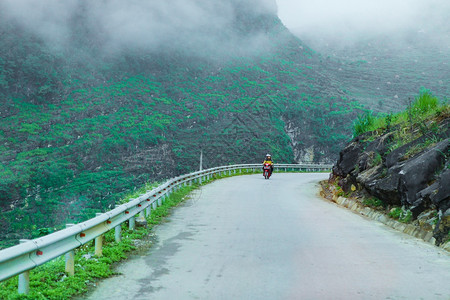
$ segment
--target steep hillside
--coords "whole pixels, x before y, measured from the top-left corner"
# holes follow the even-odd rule
[[[338,84],[354,98],[373,110],[384,112],[404,110],[410,101],[422,87],[433,91],[436,96],[445,99],[450,97],[450,69],[449,65],[450,55],[450,31],[438,35],[432,29],[403,32],[394,32],[387,35],[372,35],[348,40],[340,36],[321,38],[303,33],[302,38],[310,47],[321,53],[324,70],[329,74],[332,81]],[[440,26],[440,31],[444,31],[445,27]]]
[[[77,222],[111,207],[122,194],[137,186],[194,170],[198,167],[199,152],[204,152],[204,167],[258,161],[269,151],[277,162],[328,161],[337,156],[340,147],[350,134],[350,122],[361,108],[357,102],[350,102],[344,92],[340,91],[318,67],[319,56],[287,31],[277,18],[270,1],[263,2],[256,11],[253,2],[231,1],[222,6],[232,18],[221,21],[226,25],[219,27],[212,21],[181,29],[182,34],[158,44],[119,44],[124,41],[107,36],[105,24],[89,17],[89,2],[81,0],[69,19],[71,40],[56,40],[8,15],[0,16],[0,83],[1,107],[0,132],[1,161],[0,200],[2,211],[0,221],[2,241],[34,236],[68,222]],[[209,6],[212,16],[222,13]],[[200,29],[209,39],[196,34]]]
[[[117,199],[137,186],[198,169],[200,150],[203,154],[204,167],[258,161],[269,151],[279,163],[334,161],[351,135],[352,120],[365,109],[361,103],[370,105],[391,93],[365,93],[373,81],[380,83],[380,76],[370,76],[363,85],[355,85],[354,79],[367,70],[317,53],[289,32],[277,18],[275,0],[231,0],[214,3],[206,0],[188,1],[135,1],[133,5],[125,5],[119,1],[94,2],[85,0],[36,5],[33,9],[20,2],[7,0],[0,2],[0,161],[0,238],[8,244],[20,238],[35,236],[67,222],[77,222],[114,206]],[[420,88],[405,81],[399,93],[402,98]],[[396,107],[387,96],[381,110]]]

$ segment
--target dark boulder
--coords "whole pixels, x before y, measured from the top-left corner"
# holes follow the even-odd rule
[[[449,209],[450,209],[450,170],[448,167],[441,175],[439,178],[437,191],[431,195],[431,199],[433,203],[440,211],[445,212]]]
[[[393,139],[393,133],[388,133],[381,136],[375,140],[369,143],[365,149],[366,152],[374,152],[378,153],[383,156],[389,150],[389,146]]]
[[[414,219],[422,213],[428,207],[432,207],[432,202],[431,198],[435,195],[437,191],[439,186],[439,181],[435,182],[431,185],[417,193],[417,199],[410,208],[411,211]]]
[[[441,170],[444,164],[446,158],[444,154],[449,150],[450,140],[446,139],[422,154],[409,160],[402,168],[399,173],[400,176],[398,189],[401,195],[401,200],[403,205],[413,205],[418,199],[418,193],[429,186],[436,178],[437,171]]]
[[[344,149],[340,152],[339,159],[337,163],[333,168],[333,173],[337,176],[345,178],[349,174],[354,170],[358,163],[359,156],[363,151],[363,146],[359,143],[357,141],[353,141]]]
[[[425,137],[422,136],[422,137],[406,144],[394,150],[388,154],[386,156],[385,162],[387,167],[389,168],[397,164],[404,158],[407,151],[413,147],[422,143],[425,141]]]
[[[395,170],[388,170],[387,175],[381,178],[366,182],[364,186],[369,192],[371,194],[382,200],[385,203],[391,205],[401,205],[401,197],[398,189],[400,177],[399,173]]]
[[[338,161],[333,168],[333,175],[344,178],[351,173],[356,177],[357,173],[358,173],[373,167],[374,158],[378,155],[384,155],[388,150],[388,143],[391,139],[391,134],[387,134],[373,141],[366,141],[366,139],[373,133],[369,132],[358,137],[351,141],[340,153]]]

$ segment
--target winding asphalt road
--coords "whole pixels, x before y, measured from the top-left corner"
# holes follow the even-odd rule
[[[262,175],[248,175],[219,180],[205,186],[193,193],[191,199],[174,211],[169,222],[157,227],[155,245],[144,255],[135,257],[119,266],[117,271],[123,274],[101,282],[94,292],[89,295],[89,299],[429,299],[450,299],[450,255],[446,252],[339,207],[317,196],[317,181],[328,178],[327,174],[276,174],[269,180],[264,180]]]

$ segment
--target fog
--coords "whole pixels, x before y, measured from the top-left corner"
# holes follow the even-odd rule
[[[171,48],[192,53],[232,53],[265,49],[271,44],[265,28],[259,28],[261,18],[254,16],[277,15],[290,31],[314,48],[330,42],[335,48],[351,46],[361,40],[376,37],[391,38],[399,43],[407,41],[411,34],[421,34],[427,37],[427,42],[431,42],[450,53],[450,0],[316,0],[312,1],[300,0],[227,0],[220,1],[202,0],[109,0],[105,1],[79,0],[0,0],[0,19],[19,24],[56,48],[78,47],[74,32],[82,33],[91,45],[95,45],[108,52],[132,48],[156,50]],[[245,12],[253,12],[250,16]],[[249,28],[255,23],[255,28]]]
[[[450,45],[450,1],[446,0],[368,0],[364,1],[356,0],[317,0],[313,1],[287,0],[276,0],[278,5],[278,14],[283,23],[295,34],[301,38],[306,38],[310,40],[320,39],[331,40],[337,40],[345,46],[361,39],[379,36],[388,37],[394,35],[396,39],[400,36],[406,37],[413,32],[426,34],[434,38],[447,49]]]
[[[231,44],[238,45],[246,45],[250,48],[266,42],[261,34],[256,33],[249,37],[245,37],[247,43],[242,43],[242,38],[233,27],[240,13],[251,7],[254,12],[263,14],[268,12],[275,13],[276,9],[274,0],[254,0],[246,1],[244,5],[237,0],[220,1],[200,0],[110,0],[106,1],[72,0],[0,0],[0,11],[3,18],[21,25],[55,47],[62,47],[73,46],[73,27],[85,26],[85,33],[95,42],[101,43],[106,50],[136,47],[144,47],[150,49],[171,46],[188,48],[192,47],[204,49],[221,47],[225,53],[230,50]]]

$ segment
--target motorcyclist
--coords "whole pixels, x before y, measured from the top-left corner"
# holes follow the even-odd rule
[[[265,163],[270,165],[270,175],[272,174],[273,170],[274,162],[273,164],[272,158],[270,154],[266,154],[265,160],[263,162],[263,167]]]

